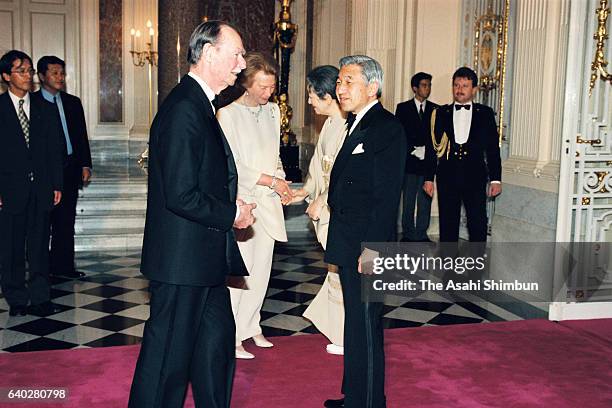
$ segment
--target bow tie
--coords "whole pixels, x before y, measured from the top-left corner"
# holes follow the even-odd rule
[[[455,110],[458,111],[463,108],[469,111],[471,107],[470,103],[465,105],[455,104]]]

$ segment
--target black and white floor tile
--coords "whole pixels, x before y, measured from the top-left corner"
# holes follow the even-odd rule
[[[118,253],[99,253],[80,253],[77,257],[77,268],[86,273],[86,277],[76,280],[52,278],[52,301],[61,306],[62,312],[47,316],[10,317],[5,299],[0,296],[0,348],[2,352],[14,352],[91,347],[100,347],[135,344],[140,342],[145,322],[149,315],[147,281],[139,272],[140,252]],[[302,317],[303,312],[314,297],[325,279],[326,265],[323,261],[323,252],[310,233],[291,233],[288,243],[278,243],[275,253],[272,274],[266,300],[263,307],[261,322],[265,336],[294,335],[318,332],[311,323]],[[484,305],[470,302],[452,303],[443,298],[424,301],[418,299],[408,300],[399,297],[387,299],[384,312],[384,327],[389,328],[488,322],[522,319],[528,317],[546,317],[545,312],[527,304]]]

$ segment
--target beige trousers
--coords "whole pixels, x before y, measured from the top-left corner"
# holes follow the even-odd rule
[[[256,222],[246,230],[237,230],[236,235],[239,249],[250,276],[244,278],[242,289],[229,287],[232,309],[236,325],[236,345],[240,345],[242,341],[262,333],[260,325],[260,314],[268,287],[271,270],[275,240],[266,232],[263,226]]]

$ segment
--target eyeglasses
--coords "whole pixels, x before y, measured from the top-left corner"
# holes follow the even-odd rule
[[[31,69],[26,69],[22,68],[17,70],[11,71],[11,73],[15,73],[21,76],[28,74],[32,76],[34,76],[36,72],[35,70]]]

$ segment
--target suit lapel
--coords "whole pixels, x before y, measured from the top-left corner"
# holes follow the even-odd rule
[[[415,123],[419,123],[421,122],[416,105],[415,99],[414,98],[410,100],[409,99],[408,104],[409,113],[412,117],[412,119]]]
[[[454,130],[454,104],[450,104],[449,115],[449,121],[450,125],[448,130],[448,134],[449,138],[452,142],[452,143],[456,144],[456,142]]]
[[[17,113],[8,93],[10,91],[6,91],[4,94],[0,95],[2,102],[2,111],[5,112],[5,117],[9,126],[10,126],[8,134],[13,134],[17,135],[23,143],[24,149],[26,146],[23,131],[21,127]]]
[[[185,84],[199,101],[201,102],[209,124],[224,152],[227,159],[228,177],[228,186],[231,200],[234,201],[236,199],[237,191],[237,171],[231,150],[223,132],[216,118],[211,102],[202,88],[197,81],[188,75],[184,75],[181,80],[181,84]]]
[[[212,117],[212,121],[222,142],[225,153],[227,159],[228,173],[228,181],[230,196],[230,200],[235,200],[237,196],[237,189],[238,177],[237,170],[231,149],[227,141],[222,129],[217,120],[216,117]]]
[[[351,156],[354,149],[363,141],[366,131],[364,130],[359,130],[355,129],[351,135],[346,137],[344,142],[332,167],[332,172],[330,176],[330,187],[334,184],[338,177],[342,172],[347,163]]]
[[[38,139],[39,133],[42,129],[41,127],[43,123],[41,119],[41,110],[42,108],[33,94],[30,94],[30,110],[29,127],[30,145],[32,145],[32,142]],[[63,137],[63,131],[62,134]]]
[[[371,118],[375,116],[382,107],[379,101],[378,103],[370,108],[370,109],[359,122],[352,134],[346,136],[345,140],[340,150],[332,168],[332,172],[330,178],[330,190],[337,181],[338,177],[343,171],[351,157],[353,151],[358,145],[364,141]]]
[[[476,103],[472,103],[472,109],[473,109],[471,121],[470,125],[470,129],[468,133],[468,139],[467,143],[469,143],[473,141],[476,141],[476,127],[478,123],[480,123],[477,116],[480,115],[480,108]]]

